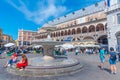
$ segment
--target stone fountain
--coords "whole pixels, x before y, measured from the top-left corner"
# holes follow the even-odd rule
[[[78,60],[73,58],[63,57],[65,58],[61,57],[63,58],[58,57],[60,58],[54,56],[54,49],[55,45],[58,45],[66,43],[64,42],[53,41],[53,40],[48,33],[47,39],[45,39],[41,41],[40,40],[38,41],[34,41],[33,44],[42,45],[44,50],[43,57],[37,56],[39,57],[30,58],[29,61],[29,66],[27,67],[26,68],[24,71],[19,71],[14,68],[11,69],[10,67],[8,70],[8,72],[19,75],[26,76],[38,76],[36,77],[45,76],[50,76],[61,75],[68,74],[81,70],[82,66]]]

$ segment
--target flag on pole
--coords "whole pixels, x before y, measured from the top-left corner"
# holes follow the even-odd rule
[[[104,3],[105,8],[106,7],[110,7],[110,0],[105,0]]]
[[[104,1],[104,5],[106,8],[107,4],[106,1]]]

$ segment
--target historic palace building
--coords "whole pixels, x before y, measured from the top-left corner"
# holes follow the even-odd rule
[[[102,46],[106,46],[113,47],[116,49],[120,44],[120,9],[120,0],[107,0],[106,4],[104,1],[102,1],[100,2],[85,8],[83,8],[79,10],[63,16],[55,19],[45,24],[39,29],[37,34],[35,35],[34,40],[35,41],[37,41],[42,40],[47,38],[48,30],[47,31],[48,27],[55,28],[50,31],[49,29],[49,33],[53,39],[53,40],[57,41],[76,42],[95,42],[102,45]]]
[[[39,28],[37,35],[35,36],[35,40],[41,40],[46,38],[47,36],[47,30],[46,32],[45,27],[52,27],[56,28],[54,30],[50,32],[51,36],[53,39],[53,40],[58,41],[65,41],[76,42],[74,41],[81,42],[95,42],[106,45],[108,44],[106,26],[107,26],[106,22],[107,24],[107,18],[105,13],[104,10],[105,9],[104,2],[99,2],[101,3],[97,3],[93,5],[82,9],[71,13],[62,17],[57,18],[52,21],[49,22],[44,25],[43,26],[40,30]]]

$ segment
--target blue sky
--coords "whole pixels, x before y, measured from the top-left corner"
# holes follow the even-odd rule
[[[78,10],[82,8],[93,4],[97,2],[101,1],[103,0],[0,0],[0,28],[4,29],[3,30],[3,33],[8,34],[12,36],[14,40],[17,39],[18,33],[18,29],[23,29],[21,28],[28,30],[33,30],[37,31],[37,28],[41,27],[43,24],[58,17],[63,16],[71,12]]]

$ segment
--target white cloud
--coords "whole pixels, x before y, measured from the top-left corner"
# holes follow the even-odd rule
[[[36,23],[36,24],[40,24],[46,21],[48,19],[46,18],[54,17],[54,18],[59,16],[64,12],[67,10],[65,6],[60,5],[60,3],[62,3],[66,1],[64,0],[59,1],[55,0],[40,0],[38,3],[37,1],[38,5],[30,4],[28,5],[36,8],[36,10],[33,10],[33,11],[29,9],[30,8],[26,5],[28,4],[25,4],[22,0],[18,0],[18,2],[20,5],[17,4],[11,0],[7,0],[7,2],[19,11],[23,13],[27,19]]]

